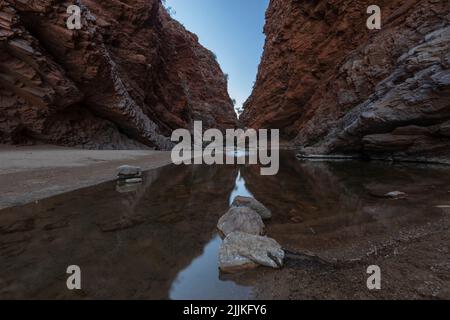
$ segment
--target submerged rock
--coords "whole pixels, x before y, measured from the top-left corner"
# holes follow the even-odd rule
[[[245,207],[232,207],[225,215],[220,218],[217,227],[222,234],[225,237],[231,233],[237,231],[243,232],[254,235],[264,235],[265,226],[260,215],[255,211],[249,208]]]
[[[127,165],[123,165],[117,169],[117,174],[119,179],[129,180],[139,178],[142,176],[142,170],[140,167]],[[130,182],[133,183],[137,183],[135,182]],[[142,178],[141,181],[139,182],[142,182]]]
[[[226,237],[219,250],[219,267],[222,272],[232,273],[255,268],[260,265],[277,269],[282,267],[285,254],[280,245],[273,239],[266,237],[248,234],[241,232],[232,232]]]
[[[376,183],[369,183],[371,184],[364,185],[364,187],[371,196],[378,198],[382,198],[387,199],[385,198],[394,199],[401,199],[407,197],[408,193],[401,191],[400,190],[395,188],[400,188],[405,187],[399,184],[388,185]],[[408,192],[415,192],[415,189],[408,188]],[[390,191],[389,193],[389,189],[392,190],[396,190],[394,191]]]
[[[135,192],[139,189],[140,185],[141,184],[132,184],[122,183],[118,182],[116,186],[116,191],[120,193],[128,193]]]
[[[134,192],[138,190],[143,181],[142,176],[142,171],[140,167],[134,166],[125,165],[117,168],[117,173],[118,179],[116,187],[116,191],[120,193],[125,193]]]
[[[258,213],[261,217],[261,218],[265,220],[270,219],[272,218],[272,214],[271,211],[260,202],[254,198],[241,196],[237,196],[234,200],[232,204],[232,206],[237,207],[247,207],[253,210]]]
[[[127,184],[138,184],[142,183],[143,179],[141,178],[133,178],[129,179],[126,179],[124,182]]]
[[[386,194],[385,195],[386,198],[397,199],[403,199],[407,197],[407,194],[403,192],[398,191],[394,191]]]

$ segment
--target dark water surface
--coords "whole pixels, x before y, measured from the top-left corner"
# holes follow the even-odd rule
[[[0,298],[84,298],[203,299],[240,299],[253,297],[262,268],[236,276],[220,275],[217,265],[217,255],[221,240],[214,229],[218,220],[228,209],[230,203],[236,195],[252,195],[273,210],[273,219],[267,223],[267,232],[287,249],[312,252],[326,259],[351,260],[360,257],[379,244],[410,231],[418,229],[449,214],[450,194],[450,168],[443,166],[350,161],[338,162],[300,162],[290,153],[283,153],[281,159],[281,168],[278,176],[260,177],[258,166],[169,166],[146,173],[144,183],[130,193],[119,193],[115,183],[108,183],[51,198],[28,205],[0,211]],[[69,265],[79,265],[82,271],[82,291],[69,291],[66,287],[66,270]],[[392,200],[381,197],[386,193],[397,190],[408,193],[408,199]]]

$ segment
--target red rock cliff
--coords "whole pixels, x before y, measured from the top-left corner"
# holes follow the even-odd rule
[[[237,121],[227,89],[227,81],[212,53],[199,45],[197,37],[169,16],[159,0],[0,0],[0,143],[20,143],[33,141],[89,148],[132,148],[148,146],[163,149],[170,147],[169,137],[172,130],[179,128],[190,128],[193,120],[204,120],[204,127],[233,128]],[[82,30],[71,30],[66,29],[67,6],[75,4],[82,8]]]
[[[242,118],[247,126],[277,128],[306,154],[323,154],[344,153],[383,158],[450,162],[450,6],[447,0],[379,0],[375,1],[357,0],[271,0],[266,16],[265,33],[267,37],[263,56],[253,93],[245,105],[245,111]],[[378,4],[382,11],[382,30],[369,30],[366,26],[368,5]]]

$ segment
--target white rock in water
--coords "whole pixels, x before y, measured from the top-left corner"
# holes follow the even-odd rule
[[[280,245],[273,239],[266,237],[248,234],[241,232],[233,232],[226,237],[219,250],[219,267],[222,272],[228,273],[232,273],[255,268],[260,265],[277,269],[282,267],[285,254]]]
[[[260,202],[254,198],[241,196],[237,196],[234,200],[232,204],[232,206],[237,207],[247,207],[252,209],[258,213],[261,217],[261,218],[265,220],[270,219],[272,218],[272,214],[271,211]]]
[[[395,191],[388,193],[384,196],[387,197],[395,199],[404,198],[408,195],[406,193],[398,191]]]
[[[117,169],[117,174],[119,177],[120,178],[125,178],[140,177],[142,174],[142,170],[140,167],[134,166],[125,165],[118,168]]]
[[[231,233],[237,231],[245,232],[246,233],[256,235],[264,235],[265,227],[261,217],[258,213],[251,209],[246,207],[232,207],[225,215],[220,218],[217,227],[222,234],[225,237]]]

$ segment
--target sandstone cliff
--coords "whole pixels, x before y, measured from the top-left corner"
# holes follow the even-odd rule
[[[41,142],[89,148],[134,148],[153,147],[166,150],[171,145],[168,137],[173,129],[189,128],[194,120],[203,120],[205,127],[234,128],[237,121],[227,89],[227,81],[212,53],[198,44],[198,38],[169,16],[159,0],[0,0],[0,143],[12,143]],[[73,31],[66,29],[67,7],[74,4],[82,8],[82,29]]]
[[[264,127],[281,129],[283,136],[291,141],[306,154],[343,154],[361,155],[373,158],[450,162],[450,5],[448,1],[438,0],[381,0],[377,1],[325,0],[271,0],[266,16],[265,33],[267,37],[263,56],[253,93],[245,105],[245,111],[242,117],[247,126],[259,128]],[[373,4],[380,5],[382,12],[382,30],[367,30],[367,7]]]

